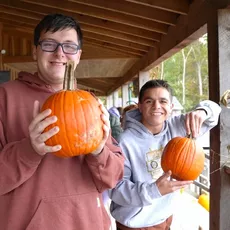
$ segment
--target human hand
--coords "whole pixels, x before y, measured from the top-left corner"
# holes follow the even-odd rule
[[[102,110],[101,118],[104,124],[103,125],[103,129],[104,133],[103,138],[100,144],[96,150],[92,152],[93,155],[97,155],[100,154],[104,147],[109,135],[110,131],[110,127],[109,114],[107,110],[102,103],[101,100],[98,100],[98,103],[99,101],[101,112]]]
[[[56,122],[58,117],[54,116],[48,117],[51,113],[51,109],[44,110],[44,111],[40,113],[40,109],[39,102],[35,100],[34,104],[33,115],[33,119],[29,126],[29,135],[32,147],[38,154],[42,156],[49,152],[55,152],[60,150],[61,149],[61,145],[51,146],[46,146],[45,141],[59,132],[59,127],[56,126],[51,129],[48,131],[43,133],[43,132],[47,126]]]
[[[189,113],[187,113],[185,119],[186,131],[188,135],[191,135],[191,137],[196,138],[199,134],[201,127],[207,116],[206,111],[202,109],[198,109],[198,110],[193,111]]]
[[[167,172],[159,178],[157,179],[156,184],[161,195],[165,195],[181,189],[192,183],[192,181],[185,181],[169,180],[170,177],[172,173],[170,172],[172,171],[169,171]]]

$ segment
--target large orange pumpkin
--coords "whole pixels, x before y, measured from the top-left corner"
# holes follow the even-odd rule
[[[203,170],[204,167],[205,155],[202,147],[199,146],[195,139],[190,138],[186,137],[176,137],[172,138],[164,148],[161,160],[161,165],[164,172],[171,170],[173,178],[179,180],[195,180],[200,174]]]
[[[101,111],[99,107],[99,103],[95,97],[90,93],[86,91],[80,90],[75,89],[76,85],[74,77],[74,63],[67,63],[65,74],[64,87],[63,91],[58,92],[50,96],[45,102],[42,107],[42,111],[48,108],[52,110],[52,114],[50,116],[54,115],[58,118],[56,123],[50,125],[46,128],[44,132],[45,132],[57,125],[60,129],[57,134],[47,140],[46,144],[50,146],[61,145],[62,149],[54,154],[61,157],[70,157],[79,155],[84,154],[88,154],[95,150],[99,145],[102,140],[103,136],[103,128],[102,130],[103,123],[101,119]]]

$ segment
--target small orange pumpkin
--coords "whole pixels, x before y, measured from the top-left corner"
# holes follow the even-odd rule
[[[208,211],[209,211],[209,201],[210,203],[209,199],[209,195],[207,194],[201,194],[198,199],[198,203]]]
[[[195,180],[200,174],[203,170],[204,167],[205,155],[203,150],[194,139],[186,137],[176,137],[172,138],[164,148],[161,160],[161,165],[164,172],[171,170],[172,172],[172,178],[179,180]]]
[[[60,157],[70,157],[79,155],[84,154],[88,154],[95,150],[99,145],[103,138],[103,123],[101,119],[101,111],[99,107],[99,103],[95,97],[90,93],[86,91],[80,90],[75,89],[76,85],[74,77],[74,63],[69,62],[66,67],[64,83],[64,88],[63,90],[52,95],[46,100],[42,107],[42,111],[48,108],[52,110],[52,114],[50,116],[54,115],[58,117],[57,122],[48,126],[44,132],[45,132],[54,127],[58,126],[60,130],[57,134],[47,140],[46,144],[50,146],[61,145],[62,149],[59,151],[53,153]]]

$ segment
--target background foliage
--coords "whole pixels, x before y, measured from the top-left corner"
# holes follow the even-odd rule
[[[180,102],[184,108],[184,112],[191,110],[200,100],[208,99],[208,71],[207,48],[207,34],[202,37],[182,50],[163,62],[158,66],[150,70],[151,79],[163,79],[168,81],[174,90],[174,94]]]

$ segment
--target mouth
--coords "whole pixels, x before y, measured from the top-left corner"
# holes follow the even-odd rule
[[[57,66],[64,66],[68,63],[64,62],[59,62],[51,61],[50,64]]]
[[[154,116],[160,116],[164,114],[160,112],[159,112],[152,112],[151,115]]]

